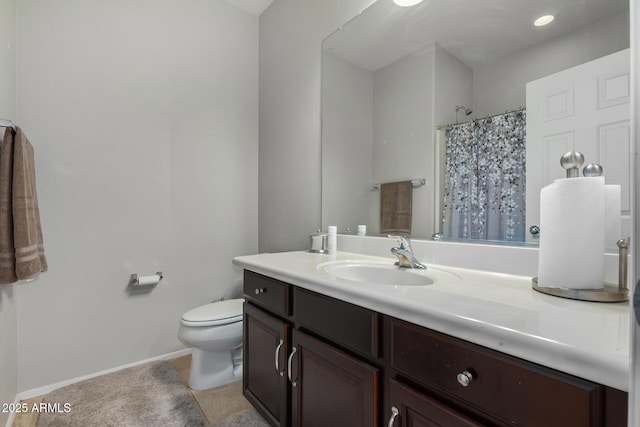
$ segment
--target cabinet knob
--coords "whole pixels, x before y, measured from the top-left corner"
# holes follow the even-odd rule
[[[267,291],[267,289],[265,288],[256,288],[255,290],[255,294],[258,295],[262,293],[266,293]]]
[[[388,422],[388,423],[387,427],[393,427],[396,418],[399,414],[399,410],[394,406],[391,408],[391,412],[392,414]]]
[[[464,372],[458,374],[457,376],[457,380],[460,385],[464,387],[468,387],[473,379],[473,377],[472,373],[468,371],[464,371]]]

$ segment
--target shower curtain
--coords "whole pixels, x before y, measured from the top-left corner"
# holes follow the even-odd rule
[[[443,235],[448,238],[511,241],[525,241],[525,144],[526,110],[519,110],[513,112],[461,124],[452,125],[446,129],[446,149],[443,210]]]

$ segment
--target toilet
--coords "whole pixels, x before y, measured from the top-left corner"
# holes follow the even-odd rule
[[[231,299],[208,304],[189,310],[183,314],[177,337],[187,346],[193,348],[190,372],[188,382],[189,387],[194,390],[202,390],[221,386],[242,379],[242,369],[243,299]]]

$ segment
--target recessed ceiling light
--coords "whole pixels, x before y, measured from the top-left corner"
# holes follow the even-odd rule
[[[395,4],[402,7],[406,7],[415,5],[423,1],[424,0],[393,0]]]
[[[550,23],[554,20],[554,16],[552,15],[545,15],[538,18],[534,21],[534,25],[539,27],[540,26],[544,26]]]

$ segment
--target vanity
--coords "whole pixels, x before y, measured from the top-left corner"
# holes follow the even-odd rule
[[[234,264],[244,270],[244,395],[273,426],[594,426],[626,426],[629,359],[627,304],[597,304],[563,299],[534,292],[528,277],[433,265],[423,272],[393,267],[393,258],[344,252],[328,255],[300,251],[235,257]]]

